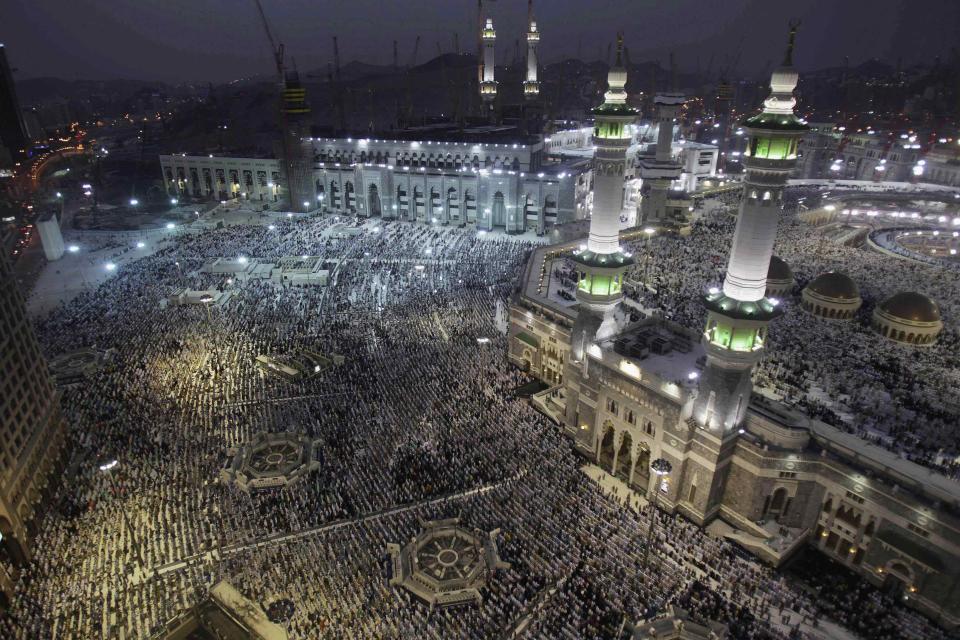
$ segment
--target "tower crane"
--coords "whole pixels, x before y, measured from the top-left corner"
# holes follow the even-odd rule
[[[336,84],[336,100],[339,130],[342,132],[346,129],[344,104],[343,99],[343,88],[341,76],[341,70],[339,49],[337,36],[333,36],[334,61],[334,65]]]
[[[285,78],[284,55],[284,43],[276,44],[260,0],[254,0],[260,16],[271,50],[271,54],[274,58],[278,77],[280,82],[283,83]]]

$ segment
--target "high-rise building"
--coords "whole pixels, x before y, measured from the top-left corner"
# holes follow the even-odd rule
[[[317,208],[316,196],[312,178],[313,160],[312,145],[309,140],[310,130],[310,107],[306,100],[306,92],[301,83],[297,71],[286,73],[282,90],[281,120],[283,129],[282,136],[284,171],[287,183],[291,209],[300,212],[305,212]]]
[[[12,268],[5,252],[0,257],[0,535],[0,588],[9,593],[18,567],[30,560],[29,546],[37,531],[37,521],[52,492],[55,476],[62,467],[65,435],[57,391],[53,384],[26,312],[24,299],[18,288]]]
[[[730,454],[751,398],[753,368],[762,357],[769,322],[782,313],[776,301],[766,297],[766,283],[786,181],[796,162],[798,142],[809,127],[793,112],[796,102],[793,93],[799,77],[791,64],[796,29],[792,29],[784,63],[772,73],[770,84],[771,92],[759,114],[744,121],[743,126],[749,141],[743,156],[744,169],[743,194],[723,288],[711,290],[706,297],[707,321],[702,341],[708,357],[693,408],[693,418],[702,428],[696,432],[703,437],[716,465],[707,505],[707,516],[717,507],[722,494],[724,458]]]
[[[15,89],[15,85],[6,55],[5,47],[0,43],[0,140],[15,159],[26,150],[28,143],[25,127]]]

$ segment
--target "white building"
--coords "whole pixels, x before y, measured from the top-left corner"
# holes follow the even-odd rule
[[[39,233],[45,256],[48,261],[54,261],[60,259],[63,255],[65,251],[64,243],[60,227],[59,219],[54,212],[48,212],[40,217],[37,221],[36,226]]]
[[[548,226],[586,217],[591,182],[590,159],[573,158],[563,162],[544,163],[544,141],[535,137],[516,142],[487,142],[488,138],[503,140],[511,129],[498,127],[482,127],[452,136],[456,140],[428,140],[431,134],[447,138],[451,131],[442,127],[425,127],[415,132],[423,135],[422,139],[316,138],[312,140],[314,155],[313,176],[318,209],[360,216],[417,221],[436,224],[473,225],[486,230],[501,228],[516,234],[530,229],[542,234]],[[173,196],[218,200],[237,198],[267,203],[285,199],[279,161],[271,159],[190,156],[184,154],[160,156],[166,190]]]

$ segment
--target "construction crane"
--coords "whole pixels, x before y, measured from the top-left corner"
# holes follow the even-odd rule
[[[436,43],[438,57],[440,57],[443,55],[442,52],[442,48],[440,43],[439,40]]]
[[[419,48],[421,37],[420,35],[417,35],[412,53],[410,60],[409,67],[411,68],[416,66],[418,50]]]
[[[334,65],[336,85],[336,98],[338,121],[339,129],[342,133],[346,129],[344,103],[343,100],[343,87],[341,73],[340,57],[337,36],[333,36],[334,61]]]
[[[395,74],[398,70],[398,44],[397,40],[393,40],[393,70]]]
[[[283,83],[285,79],[284,54],[284,43],[276,44],[260,0],[254,0],[260,16],[271,50],[271,54],[274,58],[278,77],[280,82]]]
[[[454,53],[457,55],[461,54],[460,53],[460,50],[458,33],[454,31],[453,36]]]

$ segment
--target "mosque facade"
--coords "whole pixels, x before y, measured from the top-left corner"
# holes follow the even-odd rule
[[[592,177],[588,159],[559,163],[544,163],[543,140],[526,138],[518,142],[483,142],[485,131],[477,131],[477,142],[467,140],[316,138],[307,141],[312,147],[310,209],[367,217],[472,226],[486,230],[498,228],[518,233],[530,230],[543,234],[548,227],[586,217]],[[284,188],[283,172],[279,160],[178,154],[160,156],[165,188],[172,197],[188,197],[221,201],[235,198],[248,202],[268,204],[290,199]]]
[[[583,456],[640,493],[657,496],[659,506],[726,537],[771,565],[780,565],[805,546],[811,546],[951,628],[960,625],[960,498],[956,482],[753,391],[752,371],[763,352],[768,324],[780,314],[776,298],[767,297],[773,244],[783,188],[796,160],[798,143],[807,126],[793,114],[796,77],[789,51],[784,64],[772,74],[770,95],[762,112],[743,123],[750,139],[742,201],[724,285],[706,295],[707,327],[699,334],[654,317],[635,321],[609,289],[603,314],[620,321],[604,332],[595,301],[580,293],[585,279],[590,290],[595,279],[579,241],[541,247],[531,253],[511,306],[508,359],[549,386],[531,399],[538,409],[557,423]],[[553,259],[568,254],[580,275],[576,305],[551,295]],[[604,225],[603,217],[591,220],[590,241]],[[612,181],[595,187],[608,189],[607,200],[622,187]],[[594,203],[606,200],[595,192]]]

